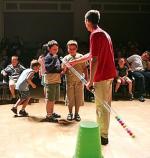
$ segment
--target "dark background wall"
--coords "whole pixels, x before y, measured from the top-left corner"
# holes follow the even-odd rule
[[[5,35],[9,38],[11,38],[18,35],[19,36],[29,43],[38,43],[44,41],[44,42],[51,39],[55,39],[62,43],[66,43],[67,40],[74,38],[73,35],[73,13],[6,13],[4,17]],[[133,40],[138,41],[145,46],[150,44],[150,14],[117,14],[119,13],[114,14],[102,13],[101,16],[100,25],[104,29],[112,36],[112,40],[116,43],[121,42],[125,42],[129,40]],[[88,41],[87,37],[85,37],[83,42],[87,42]],[[84,25],[84,23],[82,24],[77,24],[80,25]],[[82,37],[85,34],[81,34]]]
[[[120,14],[116,13],[118,14],[102,14],[101,17],[100,25],[106,30],[111,34],[113,41],[117,43],[120,42],[125,42],[129,40],[135,41],[139,41],[142,45],[146,45],[145,46],[150,44],[150,14]]]
[[[72,38],[73,34],[73,14],[71,13],[6,13],[5,12],[4,17],[5,36],[9,38],[13,38],[14,36],[18,36],[22,38],[24,42],[25,41],[32,44],[36,43],[43,42],[53,39],[55,39],[61,42],[65,41],[65,42],[71,38]]]
[[[126,42],[130,40],[138,42],[145,46],[150,45],[150,39],[149,41],[150,33],[149,29],[150,27],[150,0],[81,0],[83,1],[75,0],[52,0],[48,1],[36,0],[30,0],[26,1],[22,0],[4,0],[0,0],[0,40],[2,35],[10,39],[14,39],[14,36],[19,36],[23,40],[25,45],[35,45],[38,43],[44,43],[52,39],[56,39],[60,43],[64,44],[70,39],[77,39],[78,42],[88,42],[88,33],[84,25],[84,16],[86,12],[90,9],[96,9],[100,11],[101,15],[100,26],[110,34],[114,43]]]

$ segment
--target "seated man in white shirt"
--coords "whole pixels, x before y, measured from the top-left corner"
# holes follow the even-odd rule
[[[139,101],[144,102],[145,100],[143,95],[145,92],[145,86],[149,84],[145,84],[150,81],[150,72],[145,71],[144,68],[142,61],[145,61],[150,60],[150,52],[146,51],[141,55],[141,56],[136,54],[131,56],[128,58],[127,59],[128,62],[130,66],[130,70],[132,71],[132,74],[135,79],[135,86],[138,96]]]

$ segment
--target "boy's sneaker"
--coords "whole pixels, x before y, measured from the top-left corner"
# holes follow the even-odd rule
[[[48,121],[48,122],[57,123],[58,123],[58,119],[56,118],[52,115],[48,117],[47,115],[46,118]]]
[[[24,110],[20,110],[19,113],[20,115],[24,116],[28,116],[28,113]]]
[[[143,96],[141,96],[137,99],[141,102],[144,102],[145,100]]]
[[[73,119],[73,114],[71,113],[69,113],[67,117],[68,122],[69,121],[72,121]]]
[[[52,116],[56,118],[60,118],[62,116],[56,113],[53,113]]]
[[[46,118],[42,119],[41,122],[47,122],[58,123],[58,118],[57,120],[54,116],[50,115],[52,116],[46,116]]]
[[[12,106],[11,111],[13,111],[13,113],[17,114],[17,108],[13,107]]]
[[[132,93],[129,93],[129,99],[131,102],[134,98]]]
[[[79,114],[75,114],[74,117],[75,120],[79,122],[80,121],[81,121],[80,115]]]
[[[108,138],[105,138],[101,136],[101,145],[107,145],[108,143]]]

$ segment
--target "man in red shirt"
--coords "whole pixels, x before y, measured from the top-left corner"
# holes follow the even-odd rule
[[[110,114],[105,108],[102,104],[107,103],[111,106],[112,94],[112,82],[114,77],[116,77],[116,70],[114,61],[114,57],[113,48],[110,36],[105,31],[101,29],[98,25],[100,19],[100,15],[99,11],[95,10],[89,10],[85,15],[85,25],[88,31],[91,32],[90,37],[90,52],[79,59],[77,59],[72,62],[69,62],[73,65],[88,60],[90,61],[90,77],[88,82],[86,86],[88,90],[91,86],[93,86],[94,84],[95,92],[96,111],[97,117],[97,121],[100,125],[101,132],[101,144],[104,145],[108,144],[108,133],[110,118]]]

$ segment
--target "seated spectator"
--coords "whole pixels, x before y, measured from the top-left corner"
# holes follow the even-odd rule
[[[149,58],[144,59],[146,60],[142,59],[143,66],[145,71],[150,71],[150,58],[148,59]],[[148,51],[144,51],[146,52],[142,54],[144,55],[146,53],[150,54],[150,52]]]
[[[145,88],[146,92],[146,96],[149,97],[150,97],[150,82],[149,75],[150,77],[150,52],[149,51],[145,51],[142,55],[143,56],[144,56],[146,55],[144,54],[149,54],[148,57],[149,55],[149,57],[144,58],[144,57],[142,59],[143,66],[145,71],[147,75],[146,80],[146,87]]]
[[[121,84],[124,85],[127,83],[128,85],[129,95],[129,99],[132,100],[133,100],[132,87],[132,81],[128,76],[128,67],[124,64],[126,64],[126,62],[124,58],[120,58],[118,61],[118,65],[117,69],[118,73],[117,82],[115,88],[115,92],[116,94]]]
[[[18,57],[16,56],[12,56],[11,59],[11,64],[6,67],[6,68],[1,71],[1,72],[4,77],[8,76],[9,78],[9,88],[12,96],[12,100],[15,101],[16,99],[15,88],[15,84],[17,81],[17,80],[22,72],[22,71],[26,69],[21,65],[19,64]]]
[[[139,101],[144,102],[145,100],[143,94],[144,96],[145,90],[145,85],[147,90],[148,87],[146,86],[149,86],[148,83],[150,80],[150,72],[144,70],[144,67],[142,61],[149,61],[150,55],[150,53],[147,51],[145,52],[140,56],[136,54],[131,56],[128,58],[127,59],[127,60],[130,65],[129,65],[132,72],[132,74],[135,79],[135,86],[137,93]]]

